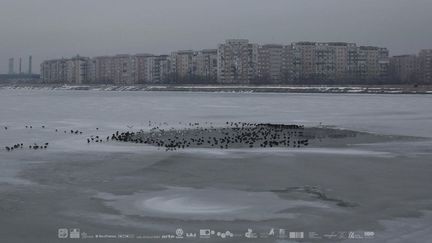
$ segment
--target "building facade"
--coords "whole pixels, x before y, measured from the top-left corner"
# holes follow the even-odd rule
[[[199,51],[195,57],[195,61],[194,61],[196,69],[195,70],[195,75],[201,80],[205,82],[207,81],[212,83],[216,81],[217,80],[218,62],[218,58],[217,49],[205,49],[200,51]]]
[[[204,49],[206,50],[196,51],[190,50],[174,52],[171,54],[170,59],[169,81],[177,83],[204,83],[208,82],[213,83],[217,78],[217,49]]]
[[[100,83],[113,84],[114,82],[114,72],[112,67],[114,66],[112,57],[108,56],[100,56],[94,58],[95,72],[95,81],[96,83]]]
[[[67,82],[66,77],[66,60],[64,59],[55,59],[53,60],[48,60],[41,63],[41,76],[42,80],[46,83],[65,83]]]
[[[285,69],[284,70],[285,56],[286,53],[283,45],[271,44],[259,46],[258,57],[258,80],[261,81],[271,83],[281,83],[285,77],[283,76]]]
[[[65,66],[65,70],[64,70],[66,78],[66,83],[71,84],[83,84],[88,82],[86,82],[87,72],[87,63],[90,59],[78,56],[73,58],[66,60]]]
[[[158,56],[152,56],[147,59],[147,68],[146,79],[148,83],[156,84],[160,83],[164,83],[168,79],[170,72],[170,59],[168,55],[160,55]]]
[[[223,44],[218,45],[218,82],[225,84],[234,84],[232,83],[247,84],[257,78],[258,70],[258,45],[250,43],[248,40],[238,39],[237,40],[231,39],[233,40],[228,40]]]
[[[293,63],[292,67],[294,72],[297,73],[297,77],[300,81],[311,80],[314,78],[315,72],[315,59],[316,43],[312,42],[300,42],[294,43],[292,45],[291,55],[293,55],[292,59]]]
[[[387,48],[358,46],[354,43],[334,42],[325,43],[319,42],[298,42],[286,47],[287,51],[285,58],[289,64],[285,65],[289,75],[287,79],[292,80],[298,83],[336,83],[363,82],[387,79],[389,68],[389,54]]]
[[[390,78],[396,82],[401,83],[406,83],[417,82],[419,77],[419,68],[418,57],[415,55],[398,55],[400,56],[395,56],[391,57],[390,62],[390,70],[391,76]]]
[[[172,79],[178,82],[185,82],[193,80],[196,73],[196,60],[197,52],[190,50],[182,50],[184,51],[179,51],[171,53],[170,60],[170,70],[169,70]]]
[[[49,83],[61,83],[77,85],[81,84],[90,83],[93,77],[91,65],[91,58],[77,56],[69,59],[57,59],[45,61],[41,64],[41,77],[44,82]]]
[[[429,84],[432,84],[432,49],[424,49],[426,50],[421,50],[419,54],[419,62],[420,76],[421,82]]]
[[[369,82],[380,83],[384,83],[388,80],[389,76],[389,70],[390,64],[389,51],[385,48],[376,47],[372,46],[359,46],[358,65],[358,78],[363,81]]]
[[[132,56],[127,54],[122,54],[124,55],[117,55],[113,57],[111,57],[111,72],[113,83],[117,85],[132,85],[137,83],[135,79],[136,79],[136,58]]]
[[[137,84],[141,84],[150,83],[151,81],[149,78],[150,67],[149,63],[153,56],[155,55],[149,54],[138,54],[134,56],[135,60],[135,64],[136,66],[135,75],[135,80]]]

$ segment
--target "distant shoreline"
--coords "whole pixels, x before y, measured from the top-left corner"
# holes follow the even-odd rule
[[[327,93],[360,94],[432,94],[432,85],[420,85],[416,86],[412,85],[156,85],[133,85],[129,86],[109,85],[75,85],[53,84],[12,84],[0,84],[0,89],[51,90],[72,90],[109,91],[167,91],[190,92],[212,92],[243,93]]]

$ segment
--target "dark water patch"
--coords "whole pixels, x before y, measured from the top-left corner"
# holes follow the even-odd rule
[[[330,197],[318,187],[310,186],[304,186],[300,187],[289,187],[284,189],[276,190],[270,190],[270,191],[278,194],[289,193],[298,192],[307,194],[312,196],[319,200],[336,203],[337,206],[344,207],[355,207],[360,206],[356,203],[350,202],[342,199],[331,197]]]

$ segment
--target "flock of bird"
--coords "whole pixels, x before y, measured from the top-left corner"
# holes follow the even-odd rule
[[[310,145],[308,140],[304,135],[304,127],[297,125],[271,124],[267,123],[226,122],[223,126],[216,126],[211,122],[206,122],[202,124],[198,122],[190,123],[177,123],[180,125],[186,125],[186,127],[180,128],[167,128],[168,123],[155,123],[150,121],[147,125],[151,128],[147,131],[141,130],[137,132],[128,131],[124,132],[117,131],[109,136],[92,135],[85,138],[88,143],[100,143],[112,141],[129,142],[145,144],[161,147],[168,151],[193,147],[201,147],[227,149],[231,148],[248,147],[250,148],[257,147],[265,148],[270,147],[291,147],[298,148]],[[62,132],[65,134],[82,135],[84,131],[76,130],[63,130],[55,129],[55,133]],[[24,148],[24,143],[18,143],[11,146],[5,146],[6,151],[11,151]],[[49,142],[41,145],[34,143],[28,146],[29,149],[48,149]],[[26,124],[25,129],[33,129],[34,127]],[[8,126],[3,128],[8,131]],[[128,126],[128,128],[133,128],[133,126]],[[99,127],[95,129],[99,132]],[[44,125],[40,128],[45,129]]]
[[[33,144],[28,146],[29,149],[37,150],[40,149],[47,149],[49,144],[50,143],[45,143],[41,145],[36,144],[38,143],[33,143]],[[22,149],[24,148],[24,144],[22,143],[18,144],[16,144],[12,146],[5,146],[6,151],[13,151],[18,149]]]
[[[91,136],[87,138],[87,143],[89,144],[94,142],[96,143],[100,143],[104,142],[104,141],[101,137],[97,135],[95,136],[96,135],[91,135]],[[105,141],[108,142],[110,139],[110,137],[108,136]]]
[[[136,132],[117,132],[111,135],[109,139],[117,141],[147,144],[165,148],[167,151],[187,148],[192,147],[204,147],[225,149],[243,147],[250,147],[248,148],[259,147],[263,148],[270,147],[290,147],[299,148],[309,145],[309,140],[305,138],[303,132],[305,127],[297,125],[270,124],[235,122],[226,122],[226,127],[200,126],[200,123],[188,123],[191,128],[183,129],[164,129],[160,127],[154,127],[148,132],[144,131]]]
[[[35,143],[30,143],[30,145],[24,145],[24,143],[19,143],[9,146],[5,146],[4,149],[9,152],[25,149],[23,148],[28,147],[29,150],[30,149],[34,150],[47,149],[50,143],[46,142],[41,144]],[[75,134],[73,135],[83,134],[83,132],[78,130],[64,130],[63,133],[66,134]],[[25,125],[25,129],[36,129],[36,127],[32,125]],[[4,126],[4,130],[7,131],[9,127],[8,126]],[[47,126],[43,125],[39,128],[45,129],[46,127]],[[59,129],[55,129],[56,134],[57,133],[60,132]]]

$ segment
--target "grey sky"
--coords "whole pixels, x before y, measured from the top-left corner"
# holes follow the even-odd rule
[[[432,48],[432,0],[427,0],[0,0],[0,73],[7,73],[8,57],[24,58],[24,67],[27,67],[27,55],[32,54],[34,58],[34,70],[38,72],[40,60],[80,54],[86,56],[126,53],[168,53],[174,50],[187,49],[215,48],[217,44],[228,38],[247,38],[256,43],[288,43],[296,41],[348,41],[366,45],[376,45],[388,47],[393,54],[415,53],[422,48]]]

